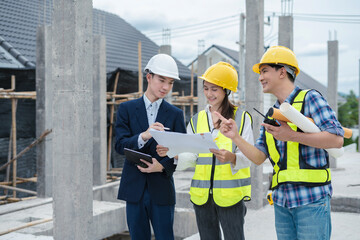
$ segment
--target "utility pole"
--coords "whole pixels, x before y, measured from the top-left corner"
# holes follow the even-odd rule
[[[337,108],[338,82],[338,42],[336,39],[336,32],[335,35],[335,40],[331,40],[331,39],[327,42],[328,48],[328,74],[327,95],[327,100],[331,108],[332,108],[335,113],[336,117],[338,113]],[[335,157],[329,156],[330,162],[330,167],[332,168],[336,168],[337,166],[337,161]]]
[[[238,77],[239,79],[238,84],[239,94],[239,98],[242,103],[245,99],[245,93],[244,89],[245,81],[244,82],[245,76],[245,28],[245,14],[241,12],[240,16],[240,20],[239,39],[239,52],[238,69],[239,73]]]
[[[169,28],[164,28],[162,32],[162,42],[163,42],[159,49],[159,53],[161,53],[166,54],[171,56],[172,52],[171,45],[171,29]],[[173,90],[171,89],[167,95],[165,96],[165,100],[171,104],[172,102],[172,94]]]

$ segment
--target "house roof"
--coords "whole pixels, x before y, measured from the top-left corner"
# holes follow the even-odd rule
[[[134,71],[138,71],[138,41],[142,42],[142,67],[144,67],[150,58],[159,52],[159,46],[157,45],[143,34],[120,17],[114,14],[93,8],[93,34],[104,34],[106,38],[106,57],[107,73],[119,68],[123,70]],[[23,1],[1,0],[0,17],[0,36],[23,56],[28,61],[35,66],[36,60],[36,30],[38,25],[47,24],[51,24],[52,0],[36,1]],[[190,77],[191,73],[189,69],[183,64],[175,59],[179,68],[180,77]],[[0,61],[0,67],[4,65]]]
[[[203,52],[202,54],[206,55],[210,50],[214,49],[214,48],[218,50],[225,55],[230,58],[237,63],[238,63],[239,52],[222,46],[213,44],[215,45],[212,45]],[[189,67],[195,62],[197,61],[197,58],[195,59],[187,65]]]

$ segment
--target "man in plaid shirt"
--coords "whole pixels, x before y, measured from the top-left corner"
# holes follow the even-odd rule
[[[315,90],[302,90],[294,85],[295,78],[300,71],[295,55],[290,49],[280,46],[276,46],[268,49],[259,63],[253,66],[254,72],[259,73],[259,80],[262,85],[264,93],[270,93],[278,97],[274,107],[278,109],[281,103],[288,102],[294,106],[306,116],[312,118],[322,132],[316,133],[304,133],[293,124],[280,121],[280,126],[275,126],[263,123],[260,132],[260,136],[257,140],[255,146],[248,143],[237,134],[236,126],[231,119],[222,118],[221,131],[225,136],[231,138],[243,153],[254,162],[259,165],[269,158],[274,168],[274,175],[272,184],[275,215],[275,223],[278,240],[299,239],[330,239],[331,231],[330,200],[332,192],[328,153],[323,149],[334,148],[341,148],[343,144],[343,138],[344,132],[333,111],[329,106],[326,100]]]

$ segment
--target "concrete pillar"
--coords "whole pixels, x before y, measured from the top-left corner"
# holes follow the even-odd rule
[[[93,239],[92,229],[93,215],[93,194],[92,190],[93,180],[93,112],[93,66],[92,9],[92,0],[58,0],[53,3],[52,33],[53,37],[52,47],[53,111],[53,161],[54,169],[53,192],[53,211],[54,227],[53,231],[54,239]]]
[[[338,96],[337,91],[338,93],[338,86],[337,88],[338,82],[338,42],[339,41],[336,40],[332,41],[328,41],[328,79],[327,96],[327,100],[330,106],[334,111],[337,117],[337,102]],[[335,157],[329,156],[330,162],[330,167],[332,168],[336,168],[337,166],[337,161]]]
[[[161,45],[159,49],[159,53],[167,54],[171,56],[171,45]],[[166,96],[165,99],[167,102],[172,103],[172,91],[173,93],[172,89]]]
[[[36,69],[36,91],[37,95],[36,104],[36,136],[39,137],[46,129],[52,129],[52,98],[53,94],[52,83],[52,45],[51,26],[40,26],[37,28]],[[40,198],[52,197],[53,172],[52,141],[53,133],[51,133],[36,147],[37,161],[37,196]]]
[[[239,71],[239,77],[238,86],[240,97],[241,102],[244,102],[245,100],[245,93],[244,89],[245,83],[244,84],[245,74],[245,48],[245,15],[246,14],[242,13],[240,15],[240,21],[239,40]],[[240,107],[244,107],[243,105]]]
[[[203,110],[205,107],[207,103],[207,101],[203,92],[203,80],[199,78],[198,78],[197,79],[197,87],[198,105],[198,111]],[[199,77],[200,76],[206,71],[207,67],[207,59],[205,55],[202,54],[198,56],[197,71],[197,76]]]
[[[328,81],[327,96],[327,100],[331,108],[333,109],[337,117],[337,113],[338,85],[338,43],[337,39],[332,41],[328,41]]]
[[[252,71],[253,64],[258,63],[260,60],[264,52],[263,28],[264,24],[263,18],[264,14],[264,0],[246,0],[246,42],[245,65],[245,98],[246,110],[250,112],[253,117],[254,137],[256,141],[259,136],[260,125],[264,119],[252,109],[255,108],[259,110],[263,109],[263,98],[262,87],[258,79],[258,75]],[[262,165],[258,166],[252,163],[251,170],[252,200],[248,206],[252,208],[258,209],[263,206],[263,199],[265,196],[263,188],[263,169]]]
[[[293,17],[291,16],[279,16],[279,24],[278,41],[278,45],[287,47],[288,48],[293,50]]]
[[[166,54],[171,55],[172,50],[171,45],[161,45],[159,49],[159,53],[163,53]]]
[[[106,183],[106,179],[107,171],[106,173],[107,161],[106,163],[107,155],[107,135],[106,120],[107,122],[106,113],[107,110],[106,105],[106,41],[105,36],[95,35],[93,41],[93,125],[94,123],[93,132],[93,183],[95,186],[102,185]]]

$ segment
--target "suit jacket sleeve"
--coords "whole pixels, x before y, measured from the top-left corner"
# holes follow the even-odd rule
[[[123,104],[125,103],[119,105],[117,112],[117,117],[115,125],[115,133],[116,137],[115,150],[120,154],[124,154],[123,149],[125,148],[124,147],[136,150],[137,148],[138,150],[138,145],[137,141],[139,136],[139,133],[133,134],[131,129],[130,126],[130,118],[127,104]]]

